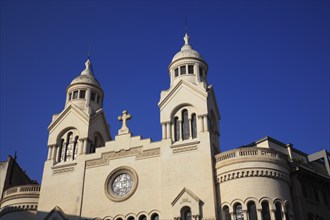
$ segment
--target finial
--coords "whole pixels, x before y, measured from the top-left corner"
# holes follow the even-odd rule
[[[189,40],[190,38],[188,34],[186,32],[184,37],[185,45],[189,45]]]
[[[118,120],[122,121],[122,126],[118,131],[118,135],[129,134],[130,132],[129,128],[127,126],[127,120],[131,119],[133,117],[127,112],[129,111],[125,110],[123,111],[121,116],[118,116]]]
[[[81,75],[94,75],[92,67],[92,65],[89,58],[88,58],[86,62],[85,63],[85,68],[81,73]]]

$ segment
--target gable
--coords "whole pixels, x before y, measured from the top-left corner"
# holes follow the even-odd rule
[[[44,219],[45,220],[68,220],[68,219],[62,210],[57,206],[49,213],[48,214]]]

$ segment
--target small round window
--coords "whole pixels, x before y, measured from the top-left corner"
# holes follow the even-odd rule
[[[138,182],[138,178],[136,173],[132,168],[126,167],[119,167],[110,173],[105,183],[105,188],[106,194],[110,200],[118,202],[123,201],[127,199],[133,195],[137,187]]]

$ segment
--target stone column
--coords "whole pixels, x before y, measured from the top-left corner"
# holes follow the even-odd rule
[[[77,154],[80,155],[83,153],[83,146],[84,142],[83,139],[79,139],[79,143],[78,150]],[[77,144],[78,146],[78,143]]]
[[[203,121],[204,127],[204,131],[209,131],[208,126],[208,119],[207,115],[203,115]]]
[[[196,82],[201,82],[199,75],[199,64],[197,63],[195,63],[194,68],[194,73],[196,77]]]
[[[56,158],[57,152],[56,152],[58,147],[55,145],[51,145],[50,147],[52,148],[51,153],[51,160],[55,160],[56,162]]]
[[[262,209],[258,209],[257,212],[257,218],[261,220],[262,218],[262,212],[261,214]]]
[[[83,140],[83,154],[86,154],[87,153],[87,149],[88,145],[87,142],[87,138],[86,138],[84,139]]]
[[[248,219],[247,216],[247,210],[243,210],[243,213],[244,219]]]
[[[179,132],[180,136],[179,141],[182,141],[183,140],[182,135],[183,137],[182,128],[182,121],[180,120],[178,120],[179,128]]]
[[[91,91],[92,90],[88,89],[86,91],[86,107],[88,107],[90,105]]]
[[[52,145],[49,145],[48,148],[48,153],[47,160],[50,160],[52,155],[53,148]]]
[[[191,118],[188,118],[188,124],[189,136],[189,140],[193,139],[192,138],[192,133],[191,126],[192,128],[191,123]]]
[[[61,148],[59,147],[61,146],[57,146],[56,149],[56,153],[55,158],[54,158],[56,162],[60,162],[61,158],[59,158]]]
[[[198,124],[198,131],[200,132],[204,132],[204,131],[203,116],[198,116],[197,118],[199,126]]]
[[[169,122],[166,123],[166,127],[167,133],[166,131],[167,137],[167,138],[171,138],[171,123]]]
[[[166,139],[167,138],[166,135],[166,124],[164,123],[160,124],[162,125],[162,139]]]
[[[277,210],[273,209],[272,209],[271,208],[270,213],[271,220],[275,220],[275,211]]]

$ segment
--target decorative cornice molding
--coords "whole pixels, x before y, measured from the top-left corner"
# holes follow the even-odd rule
[[[94,159],[86,161],[86,168],[89,168],[108,165],[110,160],[112,160],[131,156],[135,156],[137,161],[138,160],[144,159],[148,158],[161,156],[160,155],[160,148],[151,149],[147,150],[143,150],[142,147],[134,147],[136,148],[131,148],[127,150],[114,151],[103,153],[102,152],[101,158]]]
[[[288,183],[290,183],[290,178],[288,174],[281,171],[268,168],[244,168],[246,169],[235,170],[223,173],[217,176],[217,182],[220,183],[236,179],[250,177],[264,177],[278,179],[282,180]]]

